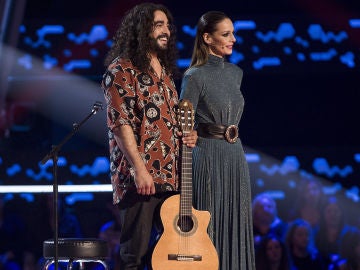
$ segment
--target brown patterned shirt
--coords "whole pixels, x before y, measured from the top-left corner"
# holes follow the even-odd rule
[[[174,82],[170,76],[163,70],[161,78],[150,72],[145,73],[133,66],[130,60],[116,58],[108,68],[106,72],[103,76],[102,86],[107,104],[107,123],[109,130],[110,161],[111,181],[113,188],[113,203],[119,203],[127,191],[135,188],[134,181],[134,171],[117,144],[113,132],[114,128],[121,125],[130,125],[133,129],[139,152],[148,170],[153,177],[155,183],[160,185],[168,190],[178,190],[178,184],[177,175],[178,143],[176,120],[176,107],[178,103],[178,97]]]

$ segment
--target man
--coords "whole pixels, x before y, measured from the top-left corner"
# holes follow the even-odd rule
[[[176,107],[178,103],[178,97],[173,78],[176,73],[176,50],[174,30],[172,27],[173,19],[167,8],[162,5],[150,3],[142,3],[128,11],[114,37],[114,43],[105,60],[105,64],[108,68],[103,78],[102,85],[107,103],[107,122],[109,129],[109,136],[111,171],[111,180],[113,188],[113,202],[119,205],[122,223],[120,241],[121,270],[143,269],[149,254],[149,241],[151,237],[152,226],[155,220],[154,215],[156,209],[165,198],[178,190],[179,186],[177,174],[178,167],[177,163],[180,133],[177,128]],[[197,139],[196,131],[182,137],[183,143],[190,147],[194,147]]]
[[[262,238],[263,238],[267,235],[274,235],[282,241],[285,241],[285,235],[287,231],[288,224],[279,217],[277,211],[277,205],[275,200],[268,194],[266,192],[258,194],[254,199],[252,203],[253,215],[253,230],[255,246],[255,250],[258,249]]]

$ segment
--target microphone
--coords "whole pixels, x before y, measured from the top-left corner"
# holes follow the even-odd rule
[[[99,110],[103,110],[103,106],[102,102],[98,101],[96,101],[93,106],[92,113],[96,114]]]

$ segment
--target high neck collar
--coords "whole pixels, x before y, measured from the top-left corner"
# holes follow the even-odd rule
[[[208,62],[214,64],[223,64],[225,60],[223,57],[220,57],[210,54],[208,56]]]

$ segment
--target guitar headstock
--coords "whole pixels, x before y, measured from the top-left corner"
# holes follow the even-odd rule
[[[178,120],[180,131],[185,134],[188,133],[193,130],[194,124],[194,114],[193,107],[191,102],[185,99],[181,99],[179,103],[178,114]]]

